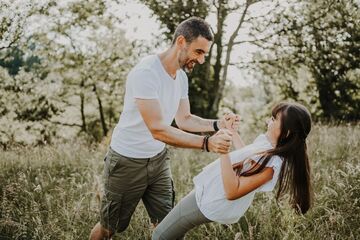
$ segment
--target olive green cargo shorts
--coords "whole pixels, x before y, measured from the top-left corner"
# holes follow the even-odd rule
[[[174,205],[175,192],[171,175],[170,164],[170,160],[168,156],[166,148],[154,157],[141,159],[122,156],[110,148],[105,158],[104,173],[104,195],[102,199],[100,214],[101,218],[100,222],[103,227],[115,233],[124,231],[127,227],[138,203],[141,198],[153,224],[158,223],[170,212]]]

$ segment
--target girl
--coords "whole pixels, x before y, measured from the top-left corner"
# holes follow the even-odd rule
[[[204,168],[202,172],[194,178],[195,189],[180,201],[155,229],[152,236],[152,240],[163,239],[169,240],[182,238],[191,229],[203,223],[214,222],[225,224],[236,223],[249,207],[256,192],[272,191],[279,178],[279,188],[276,195],[276,200],[286,191],[290,192],[291,204],[296,211],[303,214],[310,208],[311,202],[310,168],[306,148],[306,140],[311,128],[311,118],[307,109],[302,105],[295,103],[279,103],[272,111],[272,116],[267,122],[267,132],[258,136],[252,144],[245,146],[234,127],[230,129],[233,135],[233,143],[236,150],[229,154],[225,154],[215,161]]]

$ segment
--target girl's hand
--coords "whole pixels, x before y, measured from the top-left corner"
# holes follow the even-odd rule
[[[231,128],[231,130],[233,133],[238,131],[240,124],[240,117],[239,115],[235,115],[235,116],[232,123]]]
[[[225,128],[229,130],[232,130],[232,126],[235,116],[235,114],[233,113],[228,113],[226,114],[225,115]]]
[[[238,131],[240,123],[240,116],[233,113],[228,113],[225,118],[226,119],[225,123],[226,129],[230,130],[232,133],[236,133]]]
[[[222,118],[220,119],[219,126],[222,129],[226,128],[227,129],[232,131],[235,127],[236,128],[236,130],[239,125],[240,118],[239,115],[235,115],[235,114],[231,112],[229,113],[224,114]]]

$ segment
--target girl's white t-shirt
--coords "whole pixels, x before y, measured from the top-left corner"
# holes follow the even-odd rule
[[[111,148],[120,154],[128,157],[139,158],[146,158],[153,157],[164,149],[165,143],[154,139],[151,133],[147,127],[139,111],[135,101],[137,99],[158,99],[161,109],[164,123],[170,126],[174,118],[179,106],[180,100],[188,98],[188,79],[185,72],[181,69],[176,72],[176,78],[172,79],[166,71],[157,55],[151,55],[141,60],[130,72],[127,77],[123,111],[122,112],[118,123],[114,129],[110,144]]]
[[[274,171],[272,179],[268,182],[242,197],[235,200],[227,200],[223,185],[221,171],[220,158],[205,167],[198,175],[194,177],[193,181],[195,185],[196,202],[200,210],[204,215],[204,216],[213,221],[225,224],[229,224],[238,222],[240,218],[250,206],[256,192],[272,191],[274,188],[277,182],[281,168],[282,160],[279,156],[273,156],[266,165],[268,167],[272,167]],[[252,159],[257,161],[261,158],[257,153],[268,150],[272,148],[271,144],[265,134],[261,134],[255,139],[253,143],[230,153],[230,159],[233,164],[248,159]],[[245,163],[241,172],[247,171],[251,167],[250,162],[245,162]]]

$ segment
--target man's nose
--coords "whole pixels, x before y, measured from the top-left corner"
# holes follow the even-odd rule
[[[205,55],[201,55],[197,60],[199,64],[203,64],[205,61]]]

